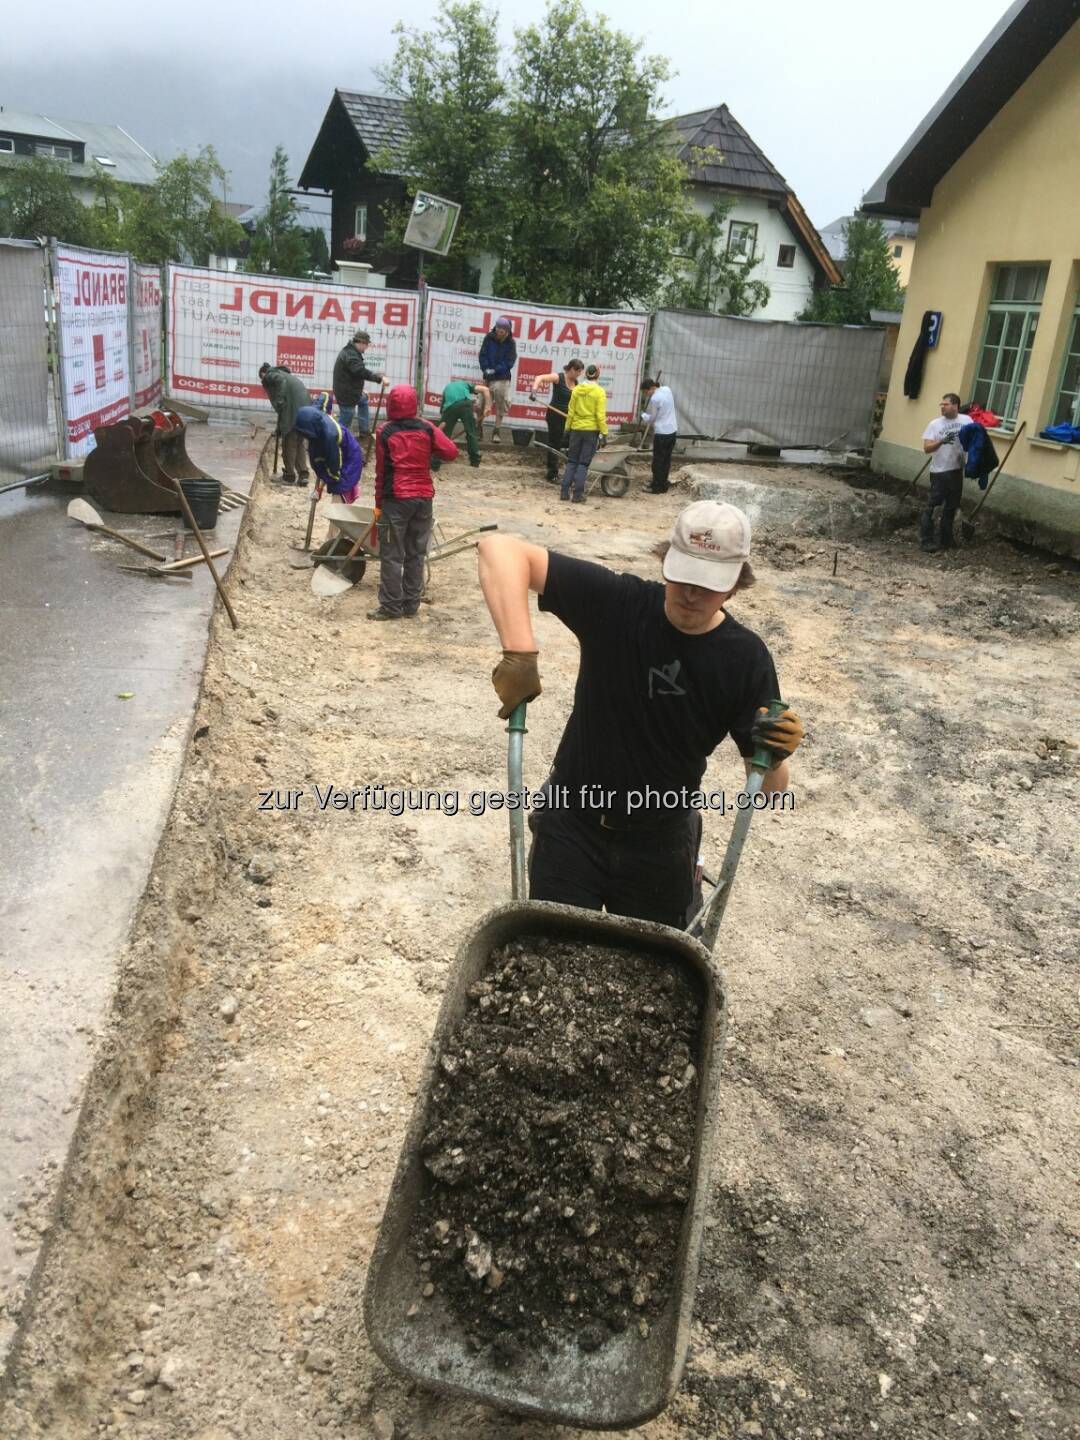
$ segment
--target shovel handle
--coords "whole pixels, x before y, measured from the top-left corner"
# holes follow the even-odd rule
[[[526,720],[527,702],[521,702],[512,712],[507,723],[508,743],[508,793],[523,795],[523,741],[526,730]],[[512,898],[521,901],[527,899],[527,884],[525,854],[525,827],[524,810],[520,806],[509,809]]]
[[[103,525],[93,527],[101,533],[109,536],[128,546],[134,550],[158,562],[165,562],[167,557],[119,532]]]
[[[970,524],[978,513],[1011,455],[1014,448],[1026,427],[1026,419],[1020,425],[1013,436],[1004,456],[971,514],[966,522]]]
[[[195,520],[186,494],[180,481],[174,479],[173,484],[186,519],[195,537],[207,567],[214,581],[216,588],[229,617],[233,630],[239,629],[238,621],[214,564],[202,533]]]

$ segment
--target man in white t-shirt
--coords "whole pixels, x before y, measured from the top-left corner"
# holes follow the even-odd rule
[[[669,488],[669,475],[673,451],[677,438],[677,419],[674,399],[671,389],[648,377],[641,386],[642,396],[646,407],[642,413],[642,419],[653,426],[652,473],[652,483],[645,489],[650,493],[665,493]]]
[[[932,456],[930,463],[930,488],[928,500],[920,519],[921,543],[925,551],[933,553],[954,547],[953,520],[962,499],[965,453],[957,437],[966,420],[959,412],[960,397],[951,391],[942,397],[939,417],[930,422],[923,435],[923,451]],[[941,505],[942,512],[938,542],[934,541],[934,510]]]

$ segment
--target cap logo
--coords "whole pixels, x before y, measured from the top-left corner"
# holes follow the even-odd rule
[[[712,543],[712,529],[690,530],[688,538],[689,544],[697,548],[718,553],[727,549],[726,546]]]

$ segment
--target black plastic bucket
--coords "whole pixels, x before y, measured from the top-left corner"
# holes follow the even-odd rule
[[[219,511],[221,496],[221,485],[217,480],[210,478],[182,479],[180,483],[191,509],[194,520],[200,530],[215,530]],[[189,523],[185,515],[185,524]]]

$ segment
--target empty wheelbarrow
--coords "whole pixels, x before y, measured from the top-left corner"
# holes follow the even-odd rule
[[[723,981],[710,951],[752,813],[747,807],[732,835],[721,881],[695,924],[707,943],[665,926],[525,899],[524,825],[521,809],[510,812],[513,903],[496,908],[471,928],[458,948],[368,1271],[363,1318],[374,1350],[389,1367],[427,1389],[551,1423],[598,1429],[628,1429],[641,1424],[667,1406],[679,1384],[685,1362],[708,1196],[726,1012]],[[442,1056],[470,1007],[469,990],[487,974],[497,948],[515,940],[569,942],[576,947],[617,947],[678,972],[700,1000],[696,1050],[692,1055],[698,1086],[689,1170],[667,1300],[644,1331],[633,1325],[586,1349],[570,1335],[549,1334],[542,1345],[507,1359],[493,1347],[478,1347],[465,1322],[419,1261],[418,1218],[432,1182],[421,1149],[430,1124],[435,1087],[443,1080]],[[522,704],[510,719],[510,793],[522,794],[521,750],[526,707]],[[761,749],[754,756],[749,792],[758,790],[771,756]]]

